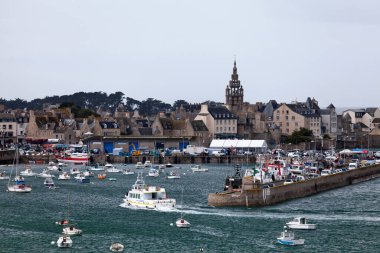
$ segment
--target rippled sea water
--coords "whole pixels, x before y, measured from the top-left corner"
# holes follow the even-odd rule
[[[6,192],[7,180],[0,180],[0,252],[109,252],[110,245],[114,242],[119,242],[125,245],[125,252],[200,252],[201,247],[206,252],[380,252],[380,205],[379,201],[380,183],[378,179],[271,206],[262,208],[215,208],[207,205],[208,193],[222,191],[225,177],[233,172],[233,165],[207,165],[209,172],[192,173],[189,165],[181,165],[181,169],[174,169],[181,173],[181,180],[165,179],[164,174],[157,178],[146,178],[146,184],[165,187],[169,197],[177,198],[177,204],[181,207],[181,197],[183,188],[183,203],[182,208],[186,219],[193,225],[188,229],[180,229],[170,225],[180,216],[180,211],[163,212],[148,210],[135,210],[121,207],[123,197],[134,182],[137,175],[126,175],[114,173],[107,175],[118,179],[114,181],[101,181],[94,177],[89,184],[81,184],[74,181],[62,181],[55,179],[58,189],[51,190],[44,187],[42,178],[26,178],[29,184],[33,185],[33,192],[25,195]],[[316,231],[296,231],[297,236],[305,239],[305,245],[293,247],[276,244],[276,240],[286,222],[297,216],[305,216],[312,223],[317,223]],[[73,247],[69,249],[60,249],[50,243],[57,240],[63,228],[54,223],[63,218],[68,209],[70,217],[83,231],[83,236],[73,237]],[[43,167],[34,167],[35,172],[40,172]],[[118,167],[127,168],[119,164]],[[166,172],[173,169],[166,168]]]

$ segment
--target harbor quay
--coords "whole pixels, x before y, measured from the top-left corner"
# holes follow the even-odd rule
[[[7,150],[0,150],[0,164],[12,164],[14,160],[15,154],[15,149],[9,149]]]
[[[261,184],[255,184],[250,177],[244,177],[242,187],[241,189],[232,189],[222,192],[210,193],[208,197],[208,205],[217,207],[224,206],[254,206],[256,207],[272,205],[293,199],[300,198],[320,193],[326,191],[354,184],[380,177],[380,164],[372,165],[334,174],[319,177],[297,182],[290,184],[284,184],[280,182],[264,189]]]
[[[129,164],[134,165],[138,162],[146,163],[144,161],[149,161],[155,164],[169,164],[167,163],[176,164],[233,164],[237,163],[242,164],[254,164],[256,161],[256,157],[253,155],[246,156],[232,155],[218,157],[214,156],[192,156],[188,155],[174,156],[150,156],[146,155],[136,156],[116,156],[110,155],[103,154],[99,155],[95,155],[90,157],[90,163],[95,164],[115,163],[116,164]],[[55,161],[56,159],[55,155],[41,155],[39,156],[20,156],[20,163],[26,163],[47,164],[51,161]],[[14,152],[13,152],[11,157],[4,157],[4,158],[13,160]],[[5,160],[0,159],[0,163],[5,164]]]

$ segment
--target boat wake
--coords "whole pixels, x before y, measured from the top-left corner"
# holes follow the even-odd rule
[[[290,219],[296,216],[305,216],[304,213],[294,212],[282,213],[284,212],[267,212],[262,210],[242,209],[225,209],[221,208],[201,207],[183,206],[181,211],[185,214],[194,215],[208,215],[215,216],[232,217],[243,218],[276,219]],[[314,220],[336,220],[345,221],[343,220],[352,221],[378,222],[380,222],[380,217],[346,214],[324,214],[317,213],[308,215],[305,217]],[[178,208],[173,210],[170,210],[170,212],[179,212]]]

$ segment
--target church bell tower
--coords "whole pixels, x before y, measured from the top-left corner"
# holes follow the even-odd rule
[[[234,62],[233,72],[231,76],[231,80],[229,81],[229,85],[227,85],[226,90],[226,104],[229,108],[231,111],[235,112],[242,109],[243,105],[243,101],[244,91],[243,87],[240,85],[240,81],[238,78],[236,63],[236,59]]]

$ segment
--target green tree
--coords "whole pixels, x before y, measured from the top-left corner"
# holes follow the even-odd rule
[[[311,130],[304,128],[300,128],[298,131],[296,130],[290,135],[286,138],[285,142],[288,143],[297,144],[303,142],[308,142],[312,140],[313,138],[313,133]]]

